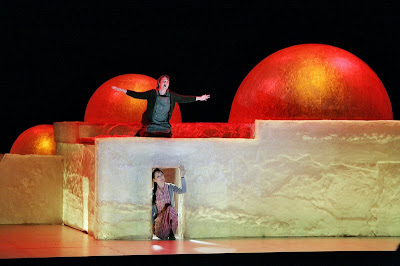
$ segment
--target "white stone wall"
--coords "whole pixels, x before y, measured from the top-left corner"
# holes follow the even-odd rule
[[[49,155],[29,155],[5,154],[0,161],[0,224],[62,224],[62,204],[63,200],[62,189],[63,167],[63,159],[61,156]]]
[[[218,139],[212,138],[196,139],[130,138],[102,138],[96,140],[96,192],[95,211],[96,227],[93,232],[97,239],[151,239],[151,167],[176,167],[183,164],[187,170],[186,180],[188,189],[183,198],[183,234],[185,238],[288,236],[400,236],[400,121],[256,121],[255,139]]]
[[[95,149],[93,145],[74,144],[66,143],[57,143],[57,154],[63,156],[64,160],[64,167],[62,188],[63,194],[63,222],[68,225],[77,229],[91,233],[90,230],[95,227],[94,215],[95,199],[95,181],[94,177],[95,165]]]

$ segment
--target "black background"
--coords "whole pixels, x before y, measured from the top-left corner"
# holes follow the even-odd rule
[[[332,45],[346,50],[360,58],[370,66],[382,81],[390,97],[395,121],[400,119],[399,101],[396,97],[398,89],[398,9],[394,7],[394,1],[248,1],[132,1],[121,3],[112,0],[107,3],[83,1],[35,1],[23,2],[2,0],[0,4],[1,32],[1,97],[2,138],[0,153],[8,153],[14,141],[23,131],[33,126],[61,121],[83,121],[86,106],[92,94],[104,82],[118,75],[132,73],[142,74],[157,78],[164,73],[171,76],[171,89],[181,94],[194,95],[211,94],[210,101],[180,105],[183,122],[227,122],[232,101],[238,87],[249,71],[267,56],[283,48],[302,43],[320,43]]]

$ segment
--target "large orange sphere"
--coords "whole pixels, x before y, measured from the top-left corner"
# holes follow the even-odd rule
[[[267,57],[252,69],[242,82],[236,94],[232,105],[229,119],[229,123],[253,123],[255,119],[268,120],[308,119],[357,120],[393,120],[393,115],[389,97],[381,81],[371,68],[356,56],[342,49],[328,45],[318,44],[303,44],[289,47],[274,53]]]
[[[18,136],[13,145],[10,151],[11,154],[19,154],[23,155],[28,154],[51,155],[56,155],[56,144],[54,138],[54,130],[53,125],[37,125],[26,130]]]
[[[145,75],[137,74],[123,74],[115,77],[107,81],[98,88],[91,97],[86,108],[84,121],[92,123],[140,123],[142,120],[142,114],[146,111],[147,101],[145,100],[132,98],[121,92],[117,92],[111,88],[113,86],[138,92],[144,92],[156,88],[157,81],[153,78]],[[171,118],[171,123],[181,123],[181,112],[177,103]]]

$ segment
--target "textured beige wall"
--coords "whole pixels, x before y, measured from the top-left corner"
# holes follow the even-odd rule
[[[64,223],[70,226],[83,231],[89,231],[95,226],[94,221],[95,182],[94,178],[95,160],[94,146],[92,145],[61,143],[57,143],[57,154],[64,156],[63,194],[63,219]]]
[[[61,156],[49,155],[27,155],[5,154],[0,163],[0,224],[62,224],[62,203],[63,199],[62,190],[63,166],[63,159]]]
[[[102,239],[124,238],[129,239],[151,239],[151,167],[176,167],[183,164],[187,170],[186,178],[188,190],[183,199],[184,238],[285,236],[400,236],[400,121],[256,121],[255,139],[172,139],[150,138],[105,138],[96,140],[96,206],[95,215],[98,227],[94,230],[95,237]]]

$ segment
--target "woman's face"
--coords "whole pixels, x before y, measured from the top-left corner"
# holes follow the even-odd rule
[[[163,77],[160,82],[159,86],[161,87],[159,88],[165,90],[168,89],[169,85],[169,79],[167,77]]]
[[[164,186],[165,178],[163,173],[159,171],[158,171],[156,172],[155,172],[154,176],[153,181],[157,183],[158,186],[162,187]]]

